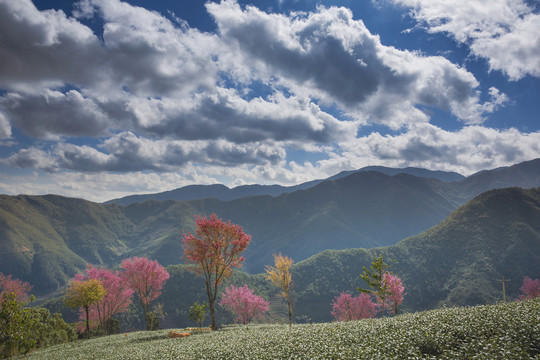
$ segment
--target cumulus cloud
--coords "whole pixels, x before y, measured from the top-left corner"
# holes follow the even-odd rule
[[[216,68],[211,60],[211,50],[217,47],[212,35],[205,35],[194,29],[180,29],[159,14],[115,0],[111,1],[89,0],[86,5],[94,8],[104,22],[102,40],[89,28],[63,12],[54,10],[38,11],[30,0],[12,1],[0,0],[0,55],[4,61],[0,73],[0,87],[20,91],[31,92],[45,88],[57,87],[68,84],[107,92],[127,90],[134,93],[155,96],[170,94],[181,94],[202,88],[211,87],[215,81]]]
[[[130,109],[135,113],[140,125],[146,131],[159,136],[173,136],[180,139],[214,139],[221,138],[238,143],[268,140],[314,141],[324,143],[340,140],[354,134],[358,125],[350,121],[341,121],[321,110],[319,106],[308,99],[304,99],[293,96],[286,97],[278,91],[264,99],[259,97],[248,100],[242,98],[236,90],[218,87],[214,93],[194,95],[189,101],[157,100],[136,102]],[[162,119],[150,119],[157,113],[166,114]],[[160,112],[155,111],[159,108]]]
[[[432,106],[449,111],[467,123],[481,123],[488,107],[479,102],[479,83],[471,73],[442,57],[432,57],[383,45],[378,36],[370,33],[361,20],[354,20],[350,9],[333,7],[329,8],[319,7],[315,13],[267,14],[252,6],[242,9],[236,1],[226,0],[219,3],[208,3],[207,8],[217,22],[222,39],[238,50],[230,67],[238,65],[238,54],[242,54],[244,64],[253,70],[249,76],[277,82],[297,93],[321,99],[325,103],[337,103],[350,115],[365,122],[376,122],[397,128],[409,122],[428,121],[428,117],[418,110],[418,106]]]
[[[167,185],[167,178],[177,187],[191,183],[272,183],[293,184],[368,165],[406,166],[413,165],[467,173],[539,156],[538,133],[521,134],[516,130],[494,130],[481,126],[487,115],[507,104],[508,97],[492,86],[484,95],[474,74],[442,57],[401,50],[386,45],[346,8],[322,7],[307,13],[272,14],[229,0],[206,4],[218,27],[218,33],[204,33],[176,19],[174,23],[157,13],[116,0],[81,0],[71,16],[56,10],[38,11],[30,0],[0,0],[0,139],[9,139],[20,132],[40,141],[13,144],[12,154],[0,159],[0,166],[37,170],[49,182],[40,189],[49,189],[56,183],[65,194],[103,189],[91,183],[101,179],[113,188],[115,181],[135,191],[162,191],[175,187]],[[439,108],[459,119],[464,128],[453,132],[431,125],[430,109]],[[362,126],[375,124],[392,128],[398,135],[371,134],[362,138],[357,135]],[[317,154],[318,161],[295,162],[290,154],[290,148]],[[460,41],[471,42],[466,30],[455,37]],[[529,29],[535,26],[533,17],[518,26]],[[458,31],[458,26],[443,30],[431,22],[432,31]],[[84,24],[92,22],[104,25],[95,32]],[[496,35],[498,25],[482,30]],[[517,10],[524,22],[526,6]],[[437,25],[455,25],[452,18]],[[414,8],[425,9],[422,1],[418,0]],[[26,189],[13,180],[13,189]],[[530,73],[525,66],[515,74]],[[146,189],[136,183],[151,181]],[[473,43],[480,47],[480,37]],[[500,33],[498,39],[511,34]]]
[[[406,132],[394,136],[375,133],[359,138],[352,142],[342,146],[345,156],[357,163],[366,161],[375,163],[376,159],[388,166],[418,166],[430,169],[438,169],[458,172],[467,175],[480,170],[509,165],[528,160],[540,156],[540,132],[522,133],[515,129],[498,130],[481,126],[467,126],[457,131],[447,131],[430,124],[413,124]],[[368,154],[360,159],[358,154]]]
[[[23,95],[16,93],[9,93],[0,98],[0,106],[11,120],[13,125],[32,137],[50,139],[56,139],[60,136],[91,136],[106,135],[109,125],[109,121],[94,100],[84,96],[76,90],[71,90],[65,93],[51,90],[45,90],[38,94]]]
[[[6,117],[0,112],[0,140],[10,138],[11,136],[11,130],[12,132],[11,126]]]
[[[203,166],[235,166],[239,164],[252,165],[256,164],[268,166],[282,161],[286,156],[284,144],[280,146],[263,142],[256,142],[244,144],[235,144],[224,140],[210,141],[152,140],[138,136],[130,132],[123,132],[106,139],[100,146],[101,151],[90,146],[65,143],[58,143],[52,151],[47,152],[33,147],[20,150],[16,153],[4,159],[0,159],[1,164],[26,168],[37,168],[51,173],[61,169],[88,172],[130,172],[150,170],[161,172],[167,172],[182,169],[193,163]]]
[[[240,143],[270,139],[327,142],[335,141],[354,133],[356,124],[339,120],[323,111],[308,97],[286,96],[276,89],[270,96],[247,99],[236,89],[219,86],[216,53],[231,53],[226,41],[184,26],[179,28],[159,14],[118,1],[89,0],[80,4],[79,11],[75,13],[78,17],[99,16],[104,22],[102,40],[86,27],[59,11],[39,11],[27,0],[17,3],[0,1],[10,31],[0,40],[1,48],[13,61],[0,76],[0,86],[13,90],[0,99],[0,106],[11,123],[31,136],[48,139],[75,136],[105,136],[117,130],[129,130],[154,136],[193,140],[218,138]],[[63,91],[49,87],[76,86],[75,90]],[[23,33],[24,47],[14,46],[19,40],[18,35]],[[68,53],[81,54],[81,58],[64,56]],[[55,53],[57,48],[63,49],[60,54]],[[33,63],[39,58],[40,64]]]
[[[449,34],[458,42],[468,44],[473,54],[487,59],[491,69],[503,71],[511,80],[518,80],[528,75],[539,77],[540,73],[540,15],[523,0],[492,0],[488,4],[481,0],[453,0],[449,1],[435,0],[392,0],[394,3],[412,8],[411,16],[421,23],[431,33],[441,32]]]
[[[50,172],[54,172],[60,169],[57,162],[51,154],[41,149],[34,147],[29,147],[31,148],[21,149],[15,154],[3,159],[0,159],[0,164],[7,166],[13,166],[21,168],[40,169]]]
[[[105,79],[107,75],[102,72],[93,72],[87,67],[103,61],[103,48],[98,39],[89,28],[72,19],[68,18],[62,11],[49,10],[45,11],[39,11],[30,0],[11,1],[7,0],[0,0],[0,56],[2,63],[0,70],[0,88],[31,92],[36,88],[40,89],[57,86],[61,86],[65,83],[86,83],[93,82],[100,78]]]

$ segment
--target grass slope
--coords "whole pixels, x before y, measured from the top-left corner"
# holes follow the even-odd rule
[[[288,325],[264,325],[232,327],[209,333],[203,333],[180,339],[166,338],[167,330],[152,332],[140,332],[110,336],[60,345],[37,351],[27,359],[122,359],[127,360],[146,359],[345,359],[540,359],[540,299],[527,301],[465,308],[449,308],[397,316],[393,318],[373,319],[342,323],[323,323],[296,325],[289,330]]]

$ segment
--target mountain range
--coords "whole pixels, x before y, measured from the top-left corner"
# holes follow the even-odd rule
[[[138,202],[143,202],[149,200],[155,200],[160,201],[169,200],[184,201],[208,198],[215,198],[224,201],[229,201],[251,196],[260,196],[264,195],[277,196],[286,193],[290,193],[299,190],[308,189],[325,181],[339,179],[358,172],[379,172],[391,176],[399,174],[407,174],[419,177],[433,178],[445,182],[451,182],[463,180],[464,176],[455,172],[435,171],[419,168],[410,167],[404,168],[392,168],[380,166],[369,166],[358,170],[348,171],[343,171],[329,178],[310,181],[293,186],[288,187],[277,185],[244,185],[233,188],[229,188],[223,184],[203,185],[191,185],[176,189],[159,193],[148,194],[132,195],[121,198],[109,200],[104,204],[116,204],[126,206]]]
[[[295,313],[298,322],[321,321],[331,321],[331,301],[342,292],[357,294],[357,287],[368,288],[360,277],[364,266],[368,267],[373,259],[382,253],[384,261],[391,265],[391,270],[403,280],[406,293],[400,312],[418,311],[445,306],[466,306],[500,302],[503,296],[501,279],[505,278],[505,296],[510,300],[517,298],[524,276],[540,279],[540,189],[505,188],[485,192],[455,210],[441,223],[417,235],[404,239],[392,246],[363,249],[326,250],[293,265],[292,270],[294,287]],[[205,301],[204,281],[189,270],[187,265],[171,265],[166,268],[171,276],[165,285],[159,301],[167,315],[163,327],[183,327],[194,325],[188,319],[188,308],[196,301]],[[232,277],[224,286],[230,283],[240,286],[246,284],[259,295],[271,300],[272,305],[280,300],[276,296],[277,290],[265,280],[263,274],[249,274],[242,271],[235,271]],[[53,311],[63,311],[65,317],[75,321],[76,313],[70,315],[61,305],[61,301],[56,300],[46,304]],[[133,314],[128,318],[120,318],[124,329],[139,329],[141,324],[133,325]],[[233,318],[219,307],[217,320],[221,323],[230,323]],[[270,322],[276,316],[271,313]]]
[[[194,215],[215,213],[220,217],[241,225],[247,233],[253,236],[246,252],[245,270],[255,274],[272,262],[272,254],[280,251],[299,261],[328,249],[369,248],[394,245],[400,240],[417,234],[442,222],[457,208],[479,194],[489,189],[516,186],[527,188],[540,186],[540,158],[506,168],[486,171],[455,181],[441,180],[431,177],[421,177],[397,170],[395,175],[369,170],[340,174],[311,186],[274,196],[270,195],[249,196],[227,201],[211,198],[182,201],[171,200],[138,202],[125,206],[113,203],[103,204],[53,195],[39,196],[0,196],[0,271],[31,283],[35,294],[47,294],[62,288],[73,275],[90,263],[95,265],[116,266],[124,257],[145,256],[156,259],[163,265],[181,264],[181,233],[194,231]]]

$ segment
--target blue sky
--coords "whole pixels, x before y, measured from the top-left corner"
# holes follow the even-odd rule
[[[0,192],[11,195],[52,193],[101,201],[130,194],[164,191],[191,184],[222,183],[231,187],[250,183],[291,185],[370,165],[397,167],[413,166],[457,172],[468,175],[481,170],[505,166],[540,157],[540,14],[538,1],[509,0],[471,0],[375,0],[313,1],[309,0],[219,1],[179,0],[144,1],[94,0],[69,1],[53,0],[0,0]]]

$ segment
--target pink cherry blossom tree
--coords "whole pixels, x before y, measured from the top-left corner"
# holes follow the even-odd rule
[[[383,276],[383,287],[387,290],[388,296],[386,299],[386,304],[382,306],[388,306],[394,313],[396,316],[398,313],[399,307],[401,304],[406,293],[404,291],[404,287],[400,278],[397,276],[387,271]],[[377,299],[379,303],[383,303],[378,299]]]
[[[532,280],[532,279],[526,276],[525,275],[522,286],[520,290],[522,293],[519,297],[520,300],[532,299],[535,298],[540,297],[540,280],[536,279]]]
[[[342,292],[340,295],[335,297],[332,303],[332,309],[331,313],[336,321],[348,321],[359,320],[367,318],[371,318],[375,316],[377,312],[376,304],[372,300],[371,295],[367,293],[363,293],[353,297],[350,293]]]
[[[217,325],[215,319],[215,313],[214,304],[216,300],[219,286],[223,280],[231,276],[233,267],[242,267],[244,257],[240,255],[247,247],[251,239],[250,235],[245,234],[241,226],[231,223],[230,220],[226,222],[219,218],[215,214],[211,214],[209,218],[197,216],[195,222],[197,227],[195,234],[183,234],[182,244],[184,252],[184,258],[186,262],[196,264],[196,267],[193,268],[196,273],[204,276],[209,305],[211,320],[211,326],[212,330],[217,330]]]
[[[125,270],[121,276],[122,280],[126,281],[129,285],[138,295],[143,311],[146,323],[147,330],[150,330],[150,324],[149,317],[151,301],[155,300],[161,294],[161,290],[166,280],[169,279],[169,274],[156,260],[152,261],[144,257],[134,257],[131,259],[126,259],[122,261],[120,267]]]
[[[123,281],[120,272],[116,271],[112,271],[104,268],[98,268],[89,264],[86,270],[86,274],[78,274],[74,277],[76,281],[83,281],[89,279],[96,279],[100,281],[107,294],[97,303],[90,306],[89,313],[91,327],[100,326],[108,334],[110,330],[110,319],[115,315],[121,312],[127,311],[131,301],[134,291],[129,286],[127,282]],[[84,318],[84,314],[80,314]]]
[[[6,276],[2,273],[0,273],[0,304],[3,302],[4,296],[13,293],[17,302],[27,302],[29,298],[29,291],[31,290],[32,286],[28,283],[17,279],[13,279],[11,274]]]
[[[242,287],[236,287],[232,285],[226,288],[224,293],[222,293],[222,298],[219,304],[235,314],[236,316],[235,321],[238,323],[246,324],[255,319],[262,317],[263,314],[269,310],[269,303],[261,297],[254,294],[251,289],[250,290],[246,284]]]

